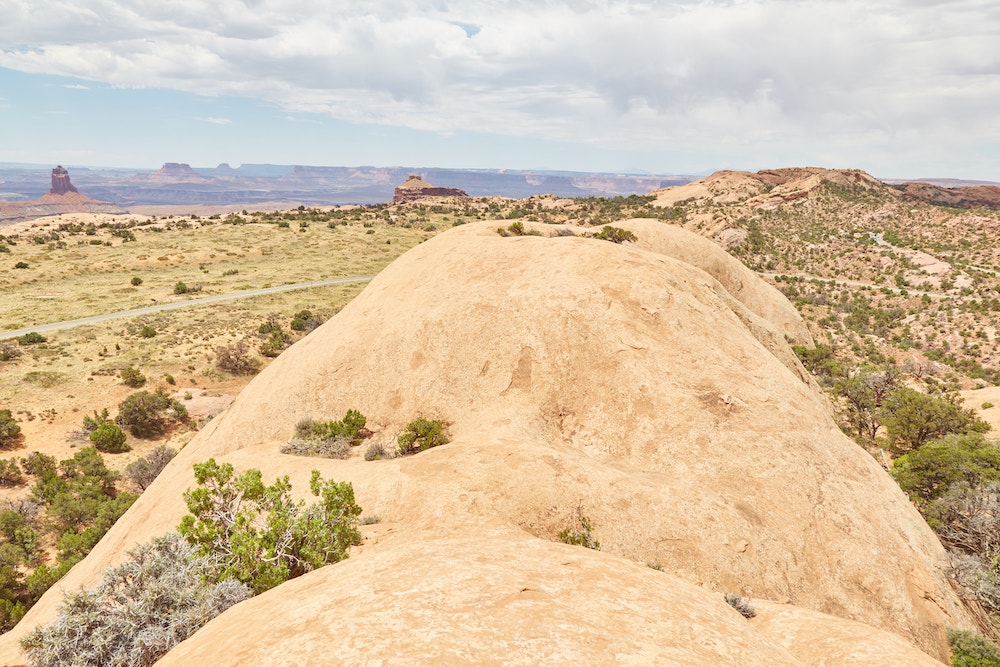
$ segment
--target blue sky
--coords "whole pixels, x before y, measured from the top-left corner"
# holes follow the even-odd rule
[[[992,0],[709,0],[624,2],[612,0],[389,0],[346,6],[288,0],[159,0],[5,0],[0,31],[0,162],[155,168],[168,160],[203,166],[250,163],[464,167],[701,173],[721,168],[754,169],[788,166],[857,167],[883,177],[951,177],[1000,181],[1000,6]]]

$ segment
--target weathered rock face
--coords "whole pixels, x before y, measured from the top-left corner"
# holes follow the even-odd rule
[[[51,179],[51,186],[49,194],[56,195],[63,195],[69,193],[78,193],[77,188],[71,184],[68,172],[65,168],[60,165],[52,170]]]
[[[411,175],[408,180],[395,189],[393,203],[401,203],[415,201],[423,198],[432,197],[467,197],[468,195],[462,190],[455,188],[445,188],[434,186],[415,175]]]
[[[717,247],[692,234],[651,221],[628,221],[640,242],[620,245],[577,236],[500,238],[490,222],[458,226],[414,248],[386,269],[337,316],[289,349],[250,383],[233,404],[190,442],[88,556],[36,605],[14,631],[0,639],[0,663],[22,659],[15,641],[27,630],[54,617],[61,590],[96,584],[102,569],[121,561],[129,548],[175,527],[185,510],[181,493],[194,484],[190,464],[212,457],[241,469],[260,468],[268,480],[288,474],[295,490],[305,495],[311,470],[352,483],[360,506],[383,521],[349,560],[306,576],[229,610],[167,657],[165,664],[311,664],[327,660],[332,646],[343,646],[344,662],[463,662],[601,664],[623,655],[637,663],[701,665],[823,664],[796,656],[825,626],[819,612],[902,636],[895,664],[917,664],[911,644],[938,658],[946,657],[945,627],[972,627],[943,573],[944,550],[911,504],[876,462],[837,429],[826,401],[787,349],[784,337],[797,335],[793,308]],[[453,442],[410,457],[365,462],[359,447],[347,460],[308,459],[279,453],[302,418],[337,419],[349,408],[365,413],[375,441],[391,448],[407,423],[420,415],[449,423]],[[775,637],[745,621],[721,602],[725,592],[781,601],[811,613],[774,624]],[[560,530],[572,526],[581,504],[603,552],[553,544]],[[850,646],[864,631],[828,632],[838,655],[862,655]]]

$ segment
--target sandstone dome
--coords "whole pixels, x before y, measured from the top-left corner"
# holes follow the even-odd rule
[[[495,222],[462,225],[419,245],[387,268],[342,312],[287,351],[252,381],[231,406],[193,439],[85,560],[35,606],[16,629],[0,640],[0,662],[19,660],[16,638],[53,616],[61,589],[95,584],[102,570],[122,559],[127,548],[170,530],[184,512],[181,492],[194,484],[190,464],[215,456],[240,468],[261,468],[268,479],[287,474],[298,491],[306,491],[310,470],[353,483],[359,504],[382,519],[348,561],[313,572],[226,612],[166,657],[163,664],[193,664],[193,656],[212,656],[211,664],[269,664],[266,655],[294,655],[299,665],[333,655],[343,639],[346,662],[422,662],[429,635],[442,663],[478,662],[489,651],[497,663],[670,662],[677,664],[824,664],[808,657],[795,635],[829,627],[831,643],[856,641],[863,631],[892,633],[910,655],[946,656],[945,627],[972,627],[943,573],[945,554],[932,532],[884,470],[835,427],[828,403],[789,351],[785,339],[807,334],[787,301],[719,248],[682,230],[643,220],[619,223],[639,235],[638,243],[621,245],[570,235],[499,237]],[[450,425],[452,443],[409,457],[366,463],[359,448],[347,461],[304,458],[279,453],[301,418],[336,419],[353,407],[367,416],[374,440],[390,444],[415,416],[441,419]],[[775,622],[776,634],[743,619],[722,602],[727,591],[783,603],[776,609],[805,609],[812,622]],[[575,518],[578,507],[592,520],[602,553],[552,543]],[[270,610],[299,608],[318,614],[298,636]],[[537,632],[560,638],[556,654],[539,653]],[[489,631],[490,611],[512,613],[503,633]],[[226,635],[244,652],[216,651]],[[678,627],[697,640],[677,641]],[[350,653],[367,642],[374,653]],[[392,638],[372,643],[378,629]],[[851,621],[856,630],[833,631]]]

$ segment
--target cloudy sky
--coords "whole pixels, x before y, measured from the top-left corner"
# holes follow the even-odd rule
[[[1000,181],[1000,4],[994,0],[657,0],[379,0],[353,3],[267,0],[0,0],[0,161],[145,168],[176,160],[198,166],[250,163],[534,168],[667,174],[807,165],[862,168],[882,177],[951,177]]]

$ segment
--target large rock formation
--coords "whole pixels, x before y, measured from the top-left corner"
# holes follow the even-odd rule
[[[71,192],[78,193],[77,188],[72,185],[68,172],[63,166],[59,165],[52,170],[51,179],[51,186],[49,194],[56,195],[64,195]]]
[[[414,201],[429,197],[467,197],[468,195],[462,190],[455,188],[446,188],[434,186],[423,180],[418,175],[411,175],[407,180],[396,188],[394,194],[393,203],[402,203]]]
[[[23,202],[0,203],[0,224],[29,220],[41,217],[71,213],[105,213],[115,215],[128,213],[113,203],[102,202],[79,193],[76,187],[72,185],[68,171],[60,165],[51,172],[51,187],[48,193],[34,200]]]
[[[766,665],[828,665],[818,645],[847,664],[930,665],[947,655],[945,628],[972,625],[944,575],[944,550],[911,504],[875,461],[838,430],[826,401],[788,350],[784,337],[806,336],[790,303],[710,242],[655,221],[618,222],[638,235],[639,243],[619,245],[577,236],[498,237],[495,221],[456,227],[416,247],[387,268],[337,316],[285,352],[246,387],[237,400],[189,443],[99,544],[0,641],[0,665],[22,660],[16,641],[27,630],[54,617],[61,590],[94,585],[103,569],[122,560],[128,548],[174,527],[185,511],[181,493],[194,484],[190,464],[212,457],[274,477],[285,474],[303,495],[313,468],[328,478],[351,481],[364,512],[382,517],[347,561],[314,572],[227,611],[165,658],[163,664],[440,663]],[[346,460],[308,459],[279,453],[299,420],[337,418],[353,407],[366,415],[375,441],[390,447],[408,422],[420,415],[449,423],[453,442],[411,457],[366,462],[359,448]],[[591,520],[603,552],[554,543],[560,530],[574,525],[579,507]],[[722,601],[726,591],[777,601],[749,623]]]

